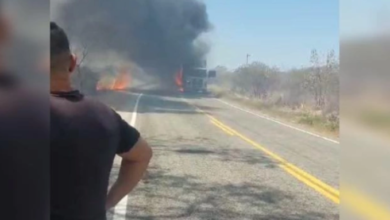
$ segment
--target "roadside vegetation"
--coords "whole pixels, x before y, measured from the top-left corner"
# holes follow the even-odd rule
[[[230,70],[222,66],[217,67],[218,76],[215,83],[209,88],[216,96],[246,105],[246,106],[257,109],[266,114],[295,124],[299,124],[311,130],[333,137],[338,137],[339,127],[339,64],[334,51],[330,51],[323,60],[321,59],[316,50],[312,50],[310,58],[311,66],[283,71],[276,67],[272,67],[260,62],[255,62],[241,66],[234,70]]]

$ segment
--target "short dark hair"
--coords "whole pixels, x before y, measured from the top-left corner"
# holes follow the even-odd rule
[[[70,46],[68,38],[64,30],[54,22],[50,22],[50,53],[51,57],[65,53],[70,53]]]

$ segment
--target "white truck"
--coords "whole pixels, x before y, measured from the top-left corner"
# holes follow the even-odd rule
[[[188,93],[207,93],[207,88],[209,81],[210,78],[214,78],[216,76],[216,72],[213,70],[208,70],[207,68],[199,67],[186,67],[184,68],[183,69],[183,92]]]

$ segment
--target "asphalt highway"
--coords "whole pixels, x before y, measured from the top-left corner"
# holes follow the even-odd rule
[[[118,207],[108,213],[108,220],[143,219],[238,219],[323,220],[339,219],[339,158],[340,150],[338,142],[315,135],[268,118],[257,112],[249,112],[237,105],[208,96],[169,94],[140,94],[124,91],[120,92],[109,92],[99,95],[99,99],[114,108],[126,120],[140,130],[141,134],[152,146],[154,154],[149,170],[139,185]],[[117,157],[112,170],[111,183],[116,179],[120,161]]]

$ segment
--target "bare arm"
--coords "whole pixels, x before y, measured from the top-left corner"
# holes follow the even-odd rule
[[[106,202],[106,209],[109,209],[113,207],[124,197],[131,192],[141,179],[147,168],[151,158],[152,158],[152,150],[145,140],[140,137],[139,139],[132,149],[129,151],[119,155],[122,157],[122,161],[118,177],[116,181],[113,185],[108,194]]]

